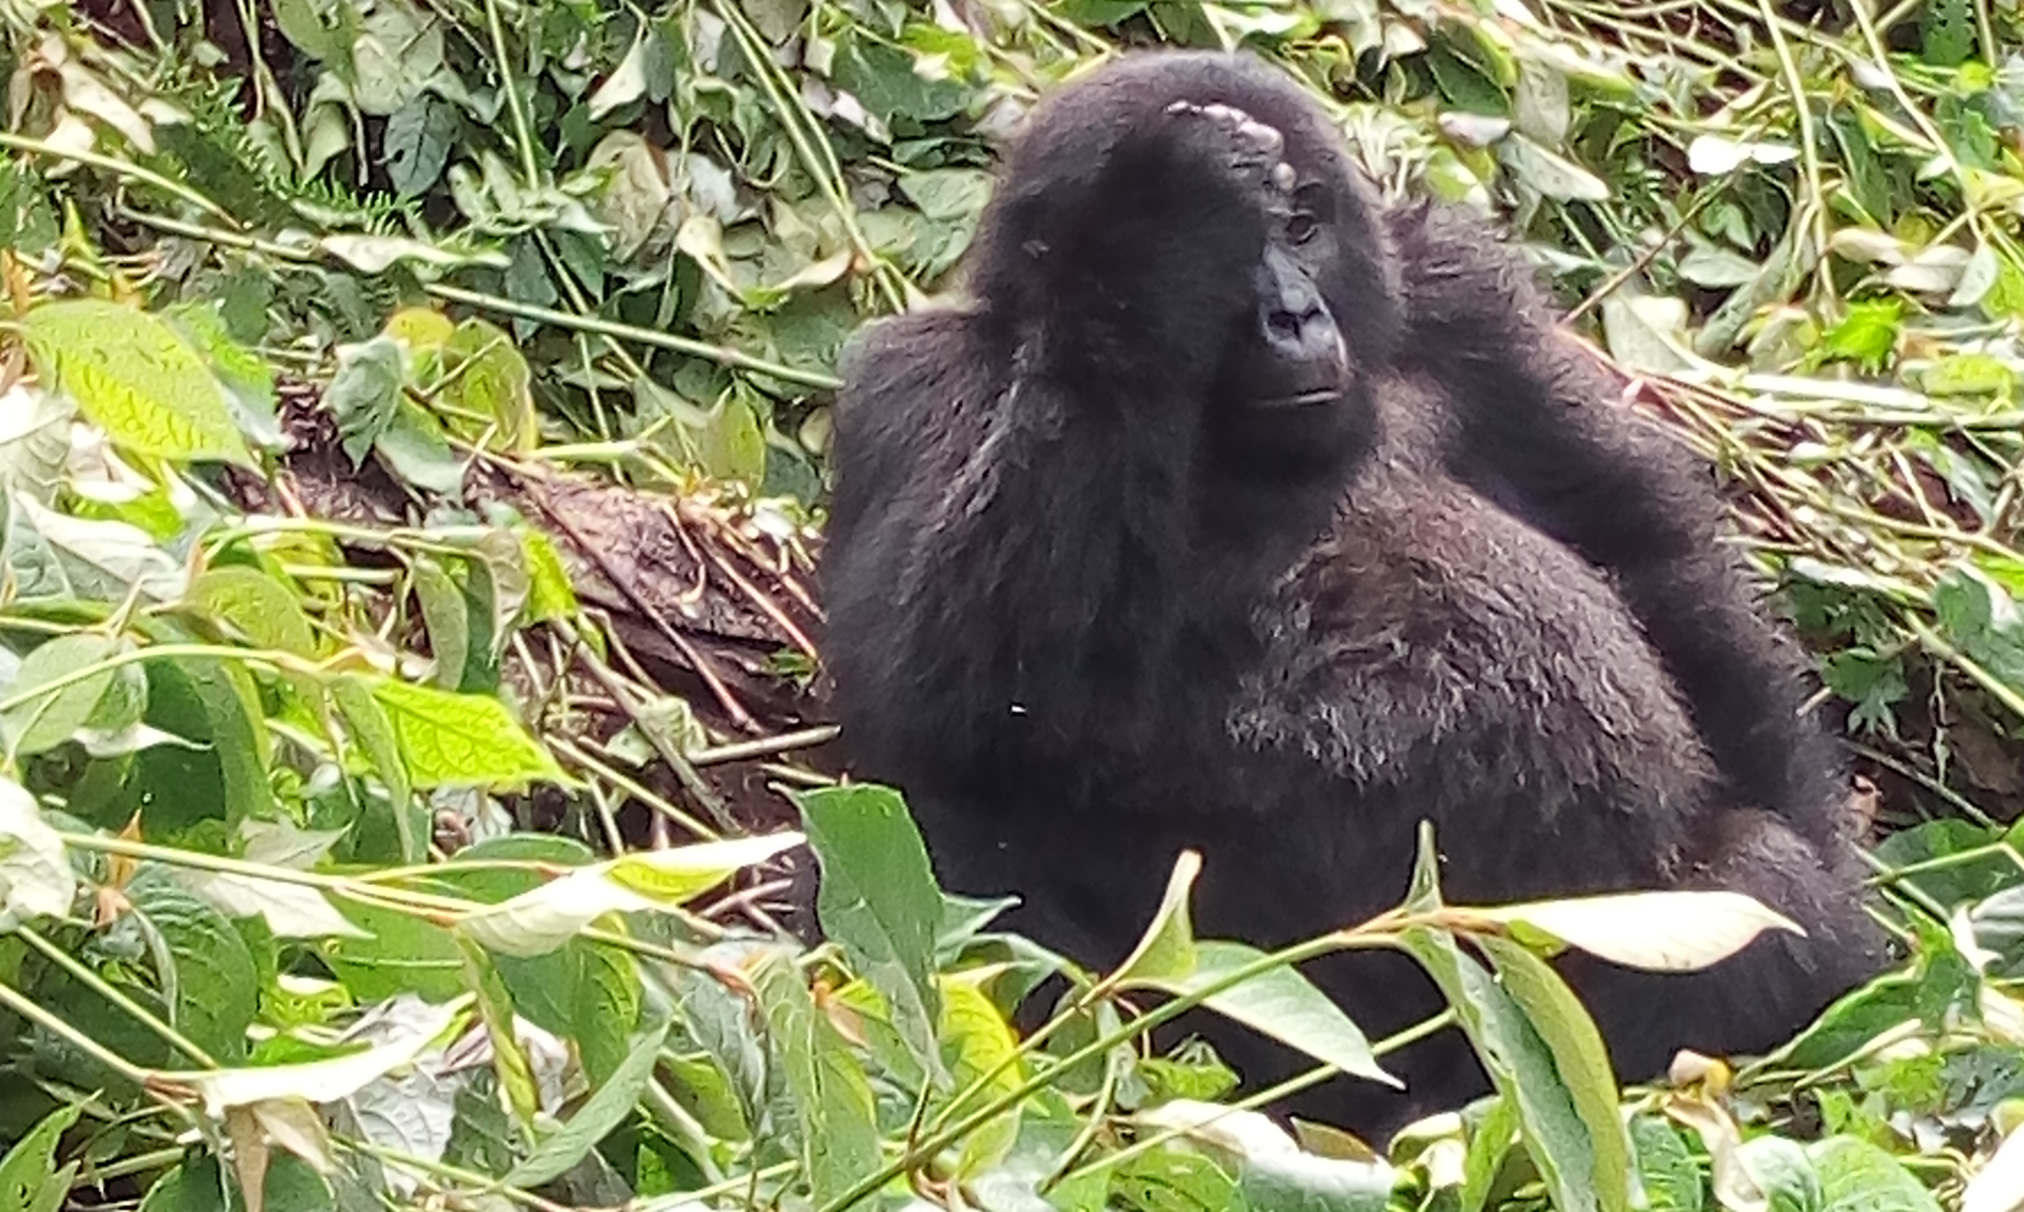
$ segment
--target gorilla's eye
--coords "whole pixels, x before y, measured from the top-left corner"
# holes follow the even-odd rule
[[[1290,217],[1287,226],[1288,237],[1296,244],[1305,244],[1317,233],[1318,225],[1313,215],[1303,212],[1297,212]]]

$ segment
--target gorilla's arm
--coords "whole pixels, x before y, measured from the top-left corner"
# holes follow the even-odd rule
[[[1461,415],[1450,457],[1454,473],[1489,498],[1616,575],[1619,589],[1687,698],[1694,720],[1735,792],[1748,802],[1784,814],[1810,841],[1825,842],[1841,829],[1843,794],[1833,742],[1801,715],[1804,695],[1800,654],[1762,615],[1736,562],[1720,546],[1720,500],[1686,453],[1654,430],[1627,420],[1604,404],[1611,384],[1561,336],[1523,261],[1470,216],[1427,207],[1398,212],[1391,222],[1405,272],[1409,321],[1403,363],[1442,382]]]

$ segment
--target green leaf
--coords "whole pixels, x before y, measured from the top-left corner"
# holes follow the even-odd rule
[[[1742,1169],[1767,1202],[1769,1212],[1826,1212],[1826,1200],[1821,1178],[1803,1148],[1795,1142],[1774,1136],[1760,1136],[1743,1143],[1735,1152]]]
[[[1201,868],[1201,856],[1193,850],[1181,852],[1177,859],[1157,911],[1132,951],[1118,967],[1112,979],[1125,988],[1135,983],[1158,987],[1160,981],[1182,981],[1195,971],[1200,962],[1190,914],[1190,895]]]
[[[471,641],[469,614],[463,593],[442,567],[430,557],[417,558],[413,571],[415,591],[427,629],[430,648],[435,663],[434,680],[445,690],[457,690],[462,684]]]
[[[43,752],[65,742],[89,721],[113,687],[116,669],[106,668],[51,692],[33,693],[40,687],[106,660],[127,646],[114,637],[83,633],[57,637],[38,646],[21,662],[17,676],[4,697],[21,701],[0,714],[0,733],[5,735],[10,756],[25,756]]]
[[[1204,1000],[1205,1006],[1354,1076],[1395,1086],[1400,1084],[1379,1065],[1364,1034],[1349,1017],[1299,971],[1288,965],[1267,970]],[[1242,943],[1205,941],[1196,944],[1197,962],[1194,971],[1183,978],[1146,979],[1145,983],[1176,995],[1186,995],[1264,958],[1265,953]]]
[[[540,439],[531,391],[532,371],[511,337],[495,324],[479,319],[467,319],[458,325],[443,348],[443,362],[448,378],[437,397],[445,404],[493,424],[494,430],[485,446],[523,452],[533,449]],[[473,440],[486,439],[485,433],[471,433]]]
[[[766,442],[756,411],[748,401],[734,395],[726,398],[693,435],[694,456],[699,467],[714,479],[739,481],[756,486],[763,480],[767,457]]]
[[[1403,933],[1400,945],[1417,959],[1442,990],[1500,1095],[1515,1105],[1529,1150],[1560,1212],[1621,1212],[1628,1200],[1620,1197],[1626,1178],[1621,1170],[1613,1182],[1598,1178],[1595,1144],[1549,1047],[1533,1027],[1522,1007],[1477,961],[1462,951],[1451,935],[1417,927]],[[1416,885],[1426,878],[1431,852],[1424,834]]]
[[[545,535],[531,527],[517,527],[522,546],[524,562],[529,576],[529,592],[524,621],[530,626],[554,620],[575,618],[581,608],[566,568],[553,542]]]
[[[410,805],[413,789],[391,720],[372,693],[370,681],[356,674],[346,673],[333,678],[328,685],[330,694],[349,726],[352,741],[359,747],[384,785],[393,808],[403,861],[420,862],[426,852],[426,839],[418,835]]]
[[[356,467],[392,423],[405,384],[405,367],[400,346],[391,337],[377,336],[361,344],[340,346],[337,351],[337,368],[322,400],[336,421],[343,449]]]
[[[460,128],[460,118],[455,108],[427,93],[420,93],[388,118],[383,135],[383,150],[388,177],[400,198],[419,197],[442,176]]]
[[[944,1060],[955,1090],[965,1090],[982,1081],[974,1095],[951,1106],[945,1113],[949,1120],[959,1119],[1015,1092],[1026,1077],[1017,1055],[1017,1043],[1010,1026],[981,988],[979,977],[953,977],[938,983],[941,999],[940,1035]],[[1000,1165],[1010,1153],[1017,1139],[1021,1122],[1021,1108],[1016,1104],[963,1138],[954,1172],[961,1178],[968,1178]]]
[[[821,1208],[879,1169],[881,1148],[871,1088],[866,1076],[838,1030],[818,1008],[791,953],[778,950],[765,953],[749,969],[767,1029],[768,1042],[792,1102],[794,1134],[814,1206]]]
[[[1691,1150],[1671,1122],[1657,1115],[1643,1114],[1631,1118],[1629,1129],[1636,1155],[1638,1171],[1651,1212],[1702,1212],[1705,1202],[1704,1184],[1700,1168]]]
[[[372,447],[393,474],[410,485],[446,497],[458,497],[463,489],[465,466],[463,459],[451,445],[439,419],[419,404],[403,395],[398,402],[391,420]]]
[[[230,624],[259,647],[314,659],[321,651],[313,626],[301,606],[297,595],[279,581],[257,569],[245,566],[223,566],[210,569],[192,583],[187,597],[193,605]]]
[[[200,303],[181,303],[167,309],[161,315],[196,351],[224,390],[226,404],[240,433],[261,447],[278,450],[286,443],[279,427],[273,374],[266,361],[237,343],[232,337],[219,302],[209,301]]]
[[[362,1005],[405,994],[440,1004],[465,993],[462,952],[454,935],[448,930],[409,913],[346,899],[337,905],[349,921],[367,934],[362,938],[340,936],[323,940],[321,952],[353,999]]]
[[[642,1035],[617,1071],[584,1102],[559,1131],[545,1137],[524,1160],[515,1165],[502,1181],[508,1185],[524,1189],[536,1188],[553,1180],[581,1160],[616,1127],[632,1115],[653,1072],[666,1032],[666,1027]]]
[[[271,0],[270,9],[276,27],[288,41],[314,61],[335,58],[347,47],[336,31],[324,25],[323,14],[335,8],[340,16],[350,16],[352,9],[347,5],[333,5],[312,0]]]
[[[382,677],[368,679],[371,692],[391,723],[413,786],[420,789],[448,786],[478,786],[496,789],[518,788],[538,779],[564,784],[567,780],[550,756],[496,697],[453,693]]]
[[[505,955],[524,957],[545,954],[561,946],[597,918],[613,912],[663,910],[694,898],[744,867],[764,861],[801,842],[798,834],[784,833],[629,854],[608,863],[582,867],[488,907],[466,913],[459,921],[459,931],[482,946]]]
[[[917,123],[943,121],[959,113],[968,101],[970,89],[954,80],[931,80],[916,70],[915,58],[905,50],[882,43],[853,29],[841,44],[833,64],[835,84],[852,94],[867,110],[889,126],[898,118]]]
[[[230,414],[224,389],[192,348],[161,318],[131,307],[100,300],[76,299],[41,304],[20,321],[27,345],[41,379],[72,397],[90,420],[104,429],[115,444],[140,454],[176,461],[226,461],[250,468],[257,466]]]
[[[1824,335],[1822,351],[1829,358],[1855,362],[1867,372],[1878,373],[1890,359],[1895,349],[1902,324],[1903,302],[1895,298],[1851,303],[1847,315]]]
[[[179,833],[201,821],[220,820],[235,829],[242,820],[271,818],[274,801],[267,773],[267,738],[261,724],[257,690],[241,666],[209,658],[187,658],[173,662],[155,661],[147,664],[148,702],[145,723],[193,743],[188,746],[157,745],[135,756],[134,783],[151,790],[142,810],[144,827],[151,836]]]
[[[1238,1191],[1248,1212],[1383,1212],[1389,1205],[1395,1177],[1389,1167],[1381,1163],[1362,1163],[1315,1156],[1306,1153],[1276,1150],[1247,1154],[1239,1171]]]
[[[155,544],[146,532],[125,522],[79,518],[45,508],[30,498],[16,494],[8,523],[4,566],[25,601],[67,597],[117,603],[135,592],[148,601],[165,603],[180,600],[187,589],[184,565]]]
[[[259,1007],[260,974],[245,940],[226,917],[206,901],[176,883],[166,868],[148,863],[128,885],[126,893],[132,912],[122,919],[122,928],[137,929],[153,957],[157,986],[170,1008],[170,1021],[183,1036],[205,1050],[213,1060],[231,1065],[246,1053],[246,1031]],[[194,1067],[197,1058],[185,1058]]]
[[[1870,1142],[1853,1137],[1836,1136],[1807,1145],[1806,1153],[1820,1179],[1824,1212],[1940,1212],[1940,1205],[1934,1194],[1895,1157]]]
[[[79,1164],[75,1159],[58,1169],[55,1158],[61,1136],[79,1119],[82,1104],[68,1104],[50,1113],[19,1139],[0,1161],[0,1206],[20,1212],[58,1212],[69,1192]]]
[[[1500,982],[1550,1051],[1554,1065],[1587,1131],[1597,1200],[1603,1209],[1629,1209],[1632,1146],[1618,1111],[1619,1093],[1605,1044],[1592,1019],[1567,985],[1545,961],[1512,939],[1482,934],[1471,939],[1489,958]]]
[[[854,785],[796,794],[808,840],[822,868],[817,907],[825,936],[842,946],[855,971],[880,991],[892,1011],[893,1021],[916,1058],[933,1073],[941,1067],[934,1033],[940,1006],[933,977],[935,946],[943,906],[924,843],[899,794],[882,786]]]

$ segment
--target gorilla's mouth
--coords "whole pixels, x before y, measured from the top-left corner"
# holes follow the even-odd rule
[[[1261,410],[1292,410],[1334,403],[1340,401],[1346,393],[1339,385],[1315,388],[1290,394],[1253,398],[1250,402],[1252,407]]]

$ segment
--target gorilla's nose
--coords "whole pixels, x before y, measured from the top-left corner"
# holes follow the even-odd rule
[[[1339,358],[1341,343],[1333,318],[1317,299],[1313,304],[1298,312],[1284,308],[1271,308],[1264,320],[1266,342],[1277,358],[1296,364],[1311,361],[1326,365]]]
[[[1335,397],[1340,392],[1347,374],[1346,348],[1337,323],[1311,277],[1295,259],[1276,249],[1268,249],[1260,274],[1259,336],[1266,356],[1262,359],[1269,383],[1260,385],[1267,397],[1284,403],[1308,402]]]

